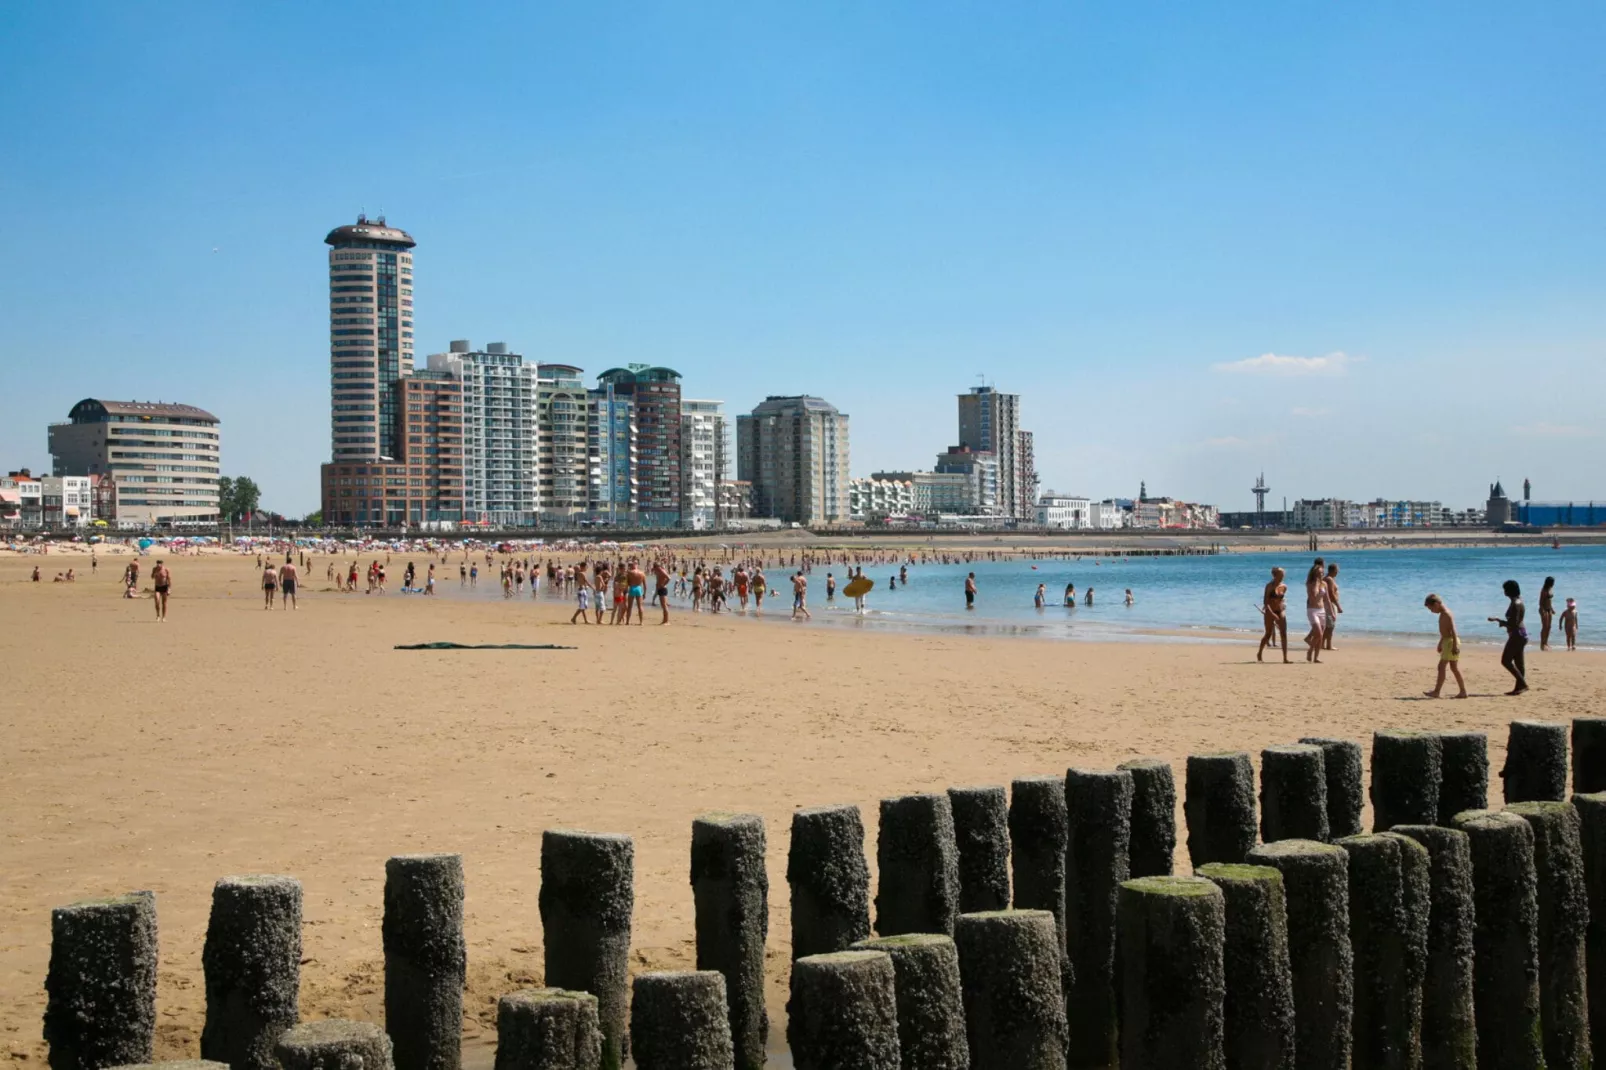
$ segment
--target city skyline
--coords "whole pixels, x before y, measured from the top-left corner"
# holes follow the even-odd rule
[[[224,473],[256,478],[267,506],[297,515],[318,506],[317,465],[328,460],[328,290],[307,236],[381,208],[424,246],[415,354],[443,351],[452,338],[501,338],[530,361],[601,370],[641,363],[680,370],[688,397],[721,397],[734,416],[773,394],[816,394],[854,416],[852,474],[921,468],[951,439],[952,398],[979,380],[1021,395],[1043,490],[1131,497],[1135,486],[1244,511],[1261,469],[1282,497],[1411,498],[1477,505],[1492,481],[1534,480],[1536,497],[1588,499],[1602,494],[1594,464],[1606,427],[1603,213],[1595,189],[1604,147],[1578,119],[1606,106],[1589,46],[1606,20],[1592,5],[1562,3],[1544,15],[1478,3],[1449,16],[1379,10],[1244,12],[973,11],[896,5],[783,13],[643,8],[624,25],[591,12],[484,10],[468,20],[406,4],[387,10],[386,48],[350,53],[341,43],[372,32],[362,11],[225,12],[188,4],[153,13],[73,5],[0,12],[0,136],[31,166],[0,175],[0,226],[12,254],[1,267],[1,452],[8,466],[50,467],[38,412],[57,419],[86,396],[185,401],[215,412],[230,431]],[[395,70],[415,69],[446,50],[485,61],[475,80],[408,82],[407,131],[381,153],[351,152],[353,117],[394,124]],[[57,95],[33,90],[66,65],[82,74]],[[533,69],[508,62],[532,39],[545,51]]]

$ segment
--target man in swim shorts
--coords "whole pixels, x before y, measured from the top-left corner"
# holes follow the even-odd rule
[[[667,625],[669,621],[670,574],[661,561],[654,561],[652,568],[656,588],[655,594],[662,611],[662,618],[659,625]]]
[[[644,614],[643,603],[646,580],[645,574],[636,560],[631,560],[626,575],[628,585],[627,590],[627,600],[624,617],[624,624],[630,623],[631,609],[635,609],[637,626],[644,625]]]
[[[1460,644],[1452,613],[1436,594],[1430,593],[1425,600],[1424,606],[1439,617],[1439,630],[1437,680],[1434,689],[1424,694],[1431,698],[1440,698],[1447,671],[1452,672],[1459,687],[1459,692],[1455,697],[1461,699],[1469,697],[1459,666]]]
[[[288,561],[279,569],[281,593],[281,606],[286,609],[297,609],[296,594],[298,582],[298,573],[296,565],[292,561]]]
[[[154,601],[158,620],[165,623],[171,582],[170,572],[163,561],[159,559],[156,563],[151,575],[154,588]]]

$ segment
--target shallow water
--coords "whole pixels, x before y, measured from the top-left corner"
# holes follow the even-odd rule
[[[825,601],[826,573],[845,585],[845,567],[817,568],[810,574],[810,606],[816,621],[845,626],[1095,640],[1238,641],[1261,630],[1260,594],[1274,564],[1287,569],[1290,642],[1296,646],[1305,629],[1303,578],[1315,554],[1278,552],[1169,557],[1048,559],[910,566],[908,583],[889,590],[896,566],[873,566],[865,572],[878,583],[861,618],[853,613],[852,601],[839,595],[834,605]],[[1422,605],[1427,592],[1437,592],[1454,611],[1463,642],[1502,642],[1503,632],[1484,618],[1504,614],[1503,580],[1516,579],[1524,590],[1531,640],[1539,640],[1538,593],[1544,576],[1555,575],[1557,616],[1570,596],[1580,602],[1580,646],[1600,646],[1595,607],[1606,606],[1606,546],[1572,546],[1557,550],[1535,547],[1330,551],[1321,555],[1340,566],[1341,604],[1338,635],[1361,634],[1370,639],[1436,642],[1436,620]],[[501,598],[496,579],[482,574],[478,588],[459,588],[455,562],[445,570],[438,589],[446,597]],[[763,619],[785,621],[791,601],[785,594],[767,599]],[[975,610],[964,609],[963,581],[971,570],[977,575],[978,596]],[[1032,598],[1039,583],[1046,585],[1047,607],[1035,609]],[[1067,582],[1076,584],[1078,605],[1061,605]],[[770,581],[784,583],[785,570],[771,569]],[[1094,589],[1094,606],[1083,604],[1089,585]],[[1124,605],[1124,589],[1133,589],[1134,605]],[[1558,621],[1552,644],[1564,645]],[[396,558],[391,573],[398,576],[405,562]]]

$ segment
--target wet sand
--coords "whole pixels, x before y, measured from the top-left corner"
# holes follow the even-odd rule
[[[783,1038],[789,921],[784,873],[790,812],[798,806],[856,802],[864,811],[872,866],[877,799],[1157,755],[1179,765],[1189,751],[1263,747],[1317,732],[1361,739],[1380,727],[1438,727],[1488,731],[1496,771],[1511,718],[1565,719],[1606,709],[1606,654],[1529,651],[1534,693],[1512,701],[1495,650],[1472,649],[1463,665],[1476,698],[1466,702],[1416,701],[1432,680],[1431,637],[1418,648],[1343,644],[1324,666],[1254,664],[1254,644],[1076,643],[819,627],[756,627],[744,620],[676,612],[673,628],[569,627],[567,603],[334,594],[316,560],[298,612],[263,612],[252,558],[175,557],[171,621],[157,625],[149,600],[122,601],[114,556],[90,579],[85,557],[0,555],[0,654],[8,670],[0,729],[0,1050],[19,1063],[43,1065],[40,1029],[52,907],[89,896],[149,887],[157,892],[162,939],[157,1057],[195,1057],[204,1006],[200,956],[213,880],[231,873],[294,874],[306,886],[302,1015],[382,1019],[380,923],[384,860],[393,853],[445,849],[465,856],[470,979],[465,1026],[472,1062],[494,1041],[494,998],[540,980],[539,843],[542,828],[567,825],[632,834],[637,841],[635,968],[688,968],[693,960],[688,831],[694,814],[715,808],[760,812],[768,822],[771,899],[769,990],[774,1045]],[[574,651],[395,652],[394,644],[437,640],[574,644]],[[71,563],[87,575],[72,586],[47,582]],[[37,562],[48,581],[25,582]]]

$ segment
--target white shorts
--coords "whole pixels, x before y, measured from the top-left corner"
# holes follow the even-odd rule
[[[1307,619],[1313,629],[1318,632],[1325,632],[1325,623],[1326,615],[1324,609],[1317,607],[1307,607]]]

